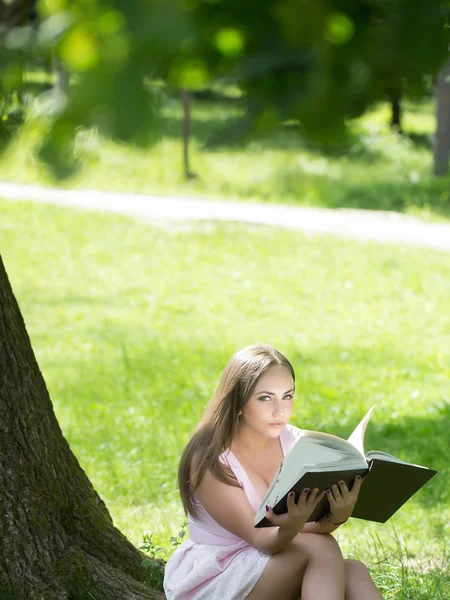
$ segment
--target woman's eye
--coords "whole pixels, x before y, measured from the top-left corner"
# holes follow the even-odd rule
[[[286,399],[291,400],[293,397],[293,395],[289,394],[285,396],[284,399]]]
[[[263,396],[259,397],[259,401],[260,400],[264,401],[268,399],[270,400],[270,397],[266,395],[267,396]]]

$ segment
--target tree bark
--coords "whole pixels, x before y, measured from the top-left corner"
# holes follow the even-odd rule
[[[450,59],[449,57],[437,77],[436,90],[436,132],[434,140],[434,147],[433,170],[434,174],[439,176],[449,173],[450,143]]]
[[[45,383],[36,361],[22,317],[0,257],[0,558],[0,598],[24,600],[74,600],[83,592],[98,600],[138,600],[164,598],[162,594],[148,586],[151,576],[150,570],[140,566],[145,555],[133,546],[113,524],[110,514],[72,452],[59,427]]]

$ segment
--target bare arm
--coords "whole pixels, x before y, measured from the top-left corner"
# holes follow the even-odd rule
[[[268,528],[254,528],[254,521],[255,512],[249,503],[244,491],[239,487],[234,487],[217,480],[208,470],[196,490],[196,495],[206,510],[213,518],[220,525],[264,553],[273,554],[285,548],[304,527],[308,518],[323,495],[316,492],[302,493],[296,505],[293,497],[288,497],[288,513],[278,516],[274,515],[271,509],[267,512],[267,517],[277,526]]]

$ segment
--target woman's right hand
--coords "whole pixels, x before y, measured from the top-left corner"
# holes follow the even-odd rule
[[[315,508],[325,495],[325,491],[319,493],[318,487],[311,491],[307,488],[300,493],[297,503],[295,500],[295,493],[291,491],[288,495],[287,500],[287,504],[288,512],[281,515],[274,514],[272,508],[266,506],[266,517],[272,524],[277,526],[284,530],[288,530],[296,534],[301,531]]]

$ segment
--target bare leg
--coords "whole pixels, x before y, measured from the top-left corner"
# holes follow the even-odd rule
[[[303,576],[307,565],[307,555],[292,544],[290,546],[276,554],[272,555],[267,564],[261,576],[251,592],[246,598],[246,600],[272,600],[275,598],[278,600],[296,600],[299,598]]]
[[[344,562],[338,545],[335,539],[329,534],[321,534],[303,533],[294,539],[292,543],[282,551],[271,556],[262,575],[249,595],[246,600],[297,600],[301,596],[302,600],[308,600],[322,598],[329,600],[344,600]]]
[[[383,597],[376,587],[372,580],[369,572],[366,566],[361,561],[350,559],[344,560],[345,570],[345,600],[383,600]]]
[[[345,600],[345,571],[343,558],[337,541],[330,534],[314,534],[316,543],[314,550],[310,555],[306,571],[303,579],[301,595],[301,600],[315,600],[319,599],[334,600]]]

